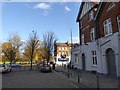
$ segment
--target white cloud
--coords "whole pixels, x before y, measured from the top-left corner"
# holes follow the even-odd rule
[[[43,3],[39,3],[35,5],[34,8],[44,9],[45,10],[50,9],[51,6],[49,4]]]
[[[65,6],[65,10],[67,11],[71,11],[71,9],[69,7]]]

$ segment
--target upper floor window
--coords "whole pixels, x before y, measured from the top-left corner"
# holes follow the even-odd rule
[[[118,26],[119,32],[120,30],[120,14],[117,18]]]
[[[115,5],[115,3],[113,2],[111,3],[110,3],[107,9],[108,10],[112,9]]]
[[[82,46],[85,42],[84,41],[84,34],[82,34],[81,36],[81,40]]]
[[[64,47],[62,47],[62,50],[64,50]]]
[[[91,41],[94,41],[95,39],[95,31],[93,27],[90,32]]]
[[[59,52],[59,56],[61,56],[62,52]]]
[[[107,36],[111,34],[112,34],[112,23],[110,18],[106,20],[105,20],[103,24],[104,24],[104,30],[105,36]]]
[[[69,50],[67,48],[66,46],[66,50]]]
[[[97,58],[96,51],[92,51],[92,59],[93,65],[97,65]]]
[[[60,46],[59,49],[60,50],[61,50]]]
[[[92,20],[94,17],[93,11],[91,11],[89,15],[89,19]]]

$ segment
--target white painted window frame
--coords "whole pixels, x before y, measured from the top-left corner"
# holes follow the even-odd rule
[[[118,15],[117,18],[117,20],[119,32],[120,34],[120,15]]]
[[[78,54],[74,54],[74,62],[75,64],[79,64],[79,55]]]
[[[92,55],[92,61],[93,67],[94,66],[97,66],[98,64],[97,57],[97,53],[94,49],[94,51],[91,51]],[[93,63],[93,62],[97,62],[95,63]],[[95,61],[95,60],[96,60],[97,61]]]
[[[95,29],[93,27],[90,32],[91,41],[95,41]]]
[[[104,28],[104,32],[105,36],[108,36],[112,34],[113,33],[112,30],[112,23],[111,18],[109,18],[103,22]],[[106,34],[106,32],[107,32],[107,33]]]
[[[89,19],[92,20],[94,18],[94,14],[93,11],[90,11],[89,15]]]
[[[114,6],[115,8],[115,3],[113,2],[112,1],[110,5],[109,5],[107,10],[109,10],[113,8]]]

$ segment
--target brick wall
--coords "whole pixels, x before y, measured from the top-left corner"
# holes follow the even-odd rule
[[[99,27],[100,33],[100,37],[104,37],[105,36],[104,33],[104,27],[103,23],[106,19],[111,18],[112,24],[112,29],[113,33],[118,32],[117,18],[118,15],[120,15],[120,11],[119,6],[120,8],[120,2],[115,2],[115,7],[114,7],[109,10],[108,11],[108,6],[109,6],[111,2],[107,2],[105,5],[105,6],[102,12],[101,13],[99,20]]]

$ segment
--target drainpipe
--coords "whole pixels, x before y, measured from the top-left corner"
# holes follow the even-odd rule
[[[120,82],[120,59],[119,61],[120,57],[120,28],[117,29],[119,29],[118,34],[118,89],[120,90],[120,84],[119,86]]]
[[[96,32],[96,40],[97,48],[99,52],[101,63],[101,67],[102,73],[103,75],[103,68],[102,55],[102,50],[100,44],[100,40],[98,40],[102,37],[100,36],[99,23],[99,17],[95,20]]]

